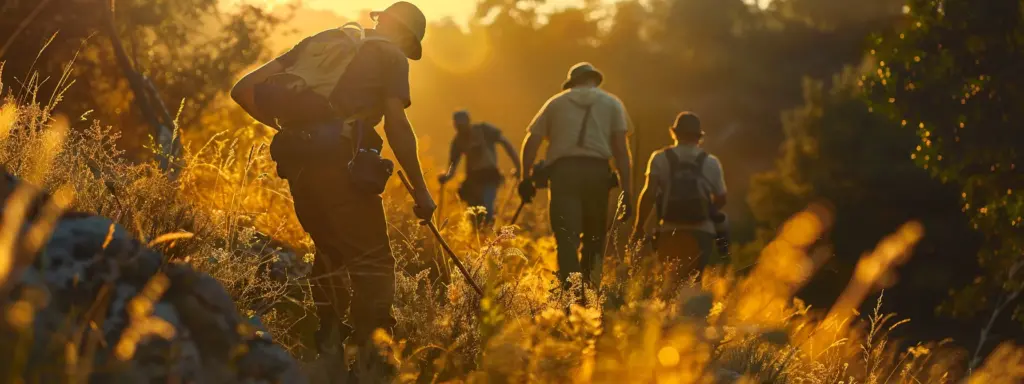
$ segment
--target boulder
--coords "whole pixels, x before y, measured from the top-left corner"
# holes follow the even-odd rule
[[[0,342],[6,351],[0,353],[0,370],[10,379],[10,372],[20,372],[25,382],[70,382],[77,376],[90,382],[115,383],[307,383],[297,361],[241,316],[230,296],[216,280],[184,263],[168,263],[162,255],[134,239],[128,232],[105,217],[78,213],[65,215],[57,222],[52,235],[43,248],[35,253],[33,262],[20,270],[15,270],[3,287],[8,294],[0,299],[7,321],[0,321]],[[12,315],[27,307],[33,308],[28,318]]]

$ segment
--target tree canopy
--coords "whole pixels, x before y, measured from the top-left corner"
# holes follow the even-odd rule
[[[113,25],[126,50],[134,69],[148,78],[173,114],[177,114],[180,103],[185,103],[178,117],[178,125],[185,129],[194,128],[218,95],[229,88],[238,73],[268,55],[267,39],[282,19],[250,5],[226,10],[218,0],[122,0],[88,2],[68,0],[8,1],[0,9],[0,36],[4,36],[0,60],[4,61],[3,79],[5,83],[27,85],[31,89],[30,76],[37,71],[43,76],[37,81],[44,96],[53,93],[64,70],[70,63],[70,79],[75,83],[64,95],[60,110],[75,117],[89,113],[87,120],[97,118],[122,130],[129,150],[146,142],[151,129],[132,104],[135,97],[117,60],[110,36],[106,32],[108,11],[114,11]]]
[[[1022,222],[1024,175],[1019,164],[1024,135],[1021,124],[1024,119],[1024,12],[1024,3],[1017,0],[970,1],[966,0],[932,1],[915,0],[908,3],[909,18],[905,28],[876,38],[873,53],[878,69],[865,79],[873,107],[917,134],[920,141],[910,156],[937,179],[957,186],[961,192],[963,210],[986,239],[980,260],[987,273],[963,291],[951,311],[961,315],[975,315],[979,310],[1004,309],[1024,288],[1024,274],[1019,272],[1024,265],[1024,228]],[[1014,316],[1020,320],[1024,314],[1019,307]],[[1003,296],[988,294],[1004,290]]]
[[[925,236],[906,265],[888,276],[893,284],[885,293],[887,306],[901,315],[922,323],[912,328],[921,338],[948,337],[957,329],[935,318],[934,310],[945,302],[948,287],[966,284],[972,280],[976,265],[971,256],[978,251],[979,240],[959,208],[959,189],[931,178],[927,171],[918,167],[908,156],[918,141],[913,131],[900,129],[899,123],[869,111],[857,83],[861,71],[849,68],[832,78],[830,83],[809,79],[804,82],[805,104],[784,113],[782,121],[786,137],[773,170],[754,176],[748,201],[756,220],[768,228],[775,228],[809,202],[823,200],[834,206],[836,221],[828,239],[833,246],[834,255],[800,295],[811,305],[828,308],[853,275],[854,267],[863,254],[872,250],[880,239],[910,220],[920,221],[925,226]],[[977,335],[972,331],[954,336],[959,340],[972,339]],[[763,233],[770,239],[775,233]]]

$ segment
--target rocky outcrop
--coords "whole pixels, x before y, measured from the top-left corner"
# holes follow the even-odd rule
[[[4,345],[0,363],[1,381],[21,376],[25,382],[59,383],[68,381],[107,383],[307,383],[295,360],[281,347],[273,343],[266,332],[241,317],[232,299],[216,280],[184,263],[168,263],[160,253],[140,243],[125,230],[106,218],[85,214],[70,214],[57,221],[52,236],[27,268],[15,271],[4,285],[7,294],[0,298],[7,321],[0,321],[0,344]]]

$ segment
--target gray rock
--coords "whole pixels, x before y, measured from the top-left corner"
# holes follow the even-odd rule
[[[240,316],[232,299],[217,280],[184,264],[163,265],[163,257],[134,239],[127,231],[106,218],[85,214],[72,214],[59,221],[52,235],[31,266],[12,278],[10,297],[1,297],[0,305],[30,298],[37,307],[28,339],[20,337],[25,331],[14,329],[4,321],[0,321],[0,345],[11,346],[23,345],[30,350],[26,365],[14,367],[10,361],[0,361],[0,371],[21,370],[30,382],[66,382],[64,363],[68,342],[83,334],[92,334],[97,329],[102,340],[94,357],[90,382],[115,383],[166,382],[219,383],[307,383],[298,364],[282,347],[255,332],[255,328]],[[119,361],[115,354],[115,347],[132,323],[129,311],[132,300],[158,272],[164,273],[170,282],[166,290],[153,304],[151,315],[173,326],[174,334],[168,341],[157,335],[149,335],[138,340],[134,352],[128,361]]]
[[[140,372],[146,382],[193,382],[201,376],[202,368],[202,359],[189,330],[181,321],[174,306],[164,302],[154,306],[153,316],[161,318],[175,327],[175,336],[170,340],[165,340],[155,336],[149,336],[140,341],[133,360],[135,364],[134,368]]]
[[[249,250],[250,256],[263,260],[270,260],[269,267],[269,277],[276,282],[281,283],[291,280],[299,279],[308,276],[312,268],[310,264],[303,262],[302,255],[287,246],[288,245],[275,240],[264,234],[257,232],[252,235],[252,243]]]
[[[714,383],[719,384],[730,384],[738,382],[743,378],[742,374],[726,369],[720,368],[715,369],[714,377],[715,375]]]

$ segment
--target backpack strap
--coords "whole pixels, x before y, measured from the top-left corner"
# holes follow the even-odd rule
[[[669,163],[669,175],[674,174],[675,169],[680,161],[679,157],[671,147],[667,147],[663,150],[665,154]]]
[[[347,22],[340,27],[341,30],[344,31],[347,29],[351,30],[357,33],[360,41],[366,38],[365,30],[362,25],[357,22]]]
[[[709,155],[706,151],[701,151],[698,155],[695,160],[695,164],[697,165],[697,169],[703,177],[703,167]]]
[[[659,219],[665,217],[665,215],[667,208],[668,191],[671,187],[673,175],[674,175],[679,162],[679,157],[675,152],[671,146],[663,148],[663,152],[666,156],[669,164],[668,185],[664,186],[661,195],[658,199],[658,215]]]
[[[666,147],[663,151],[668,159],[670,166],[670,170],[682,162],[679,157],[672,149],[672,147]],[[702,151],[695,157],[694,163],[697,167],[697,171],[703,175],[703,167],[707,160],[710,155],[706,152]]]
[[[708,152],[701,151],[697,156],[694,162],[696,166],[696,170],[698,177],[706,183],[709,188],[713,184],[711,180],[706,176],[703,170],[704,165],[709,156]]]
[[[590,119],[593,104],[589,104],[585,109],[584,116],[581,125],[581,129],[578,138],[577,144],[580,148],[585,146],[585,140],[588,126],[588,122]]]

